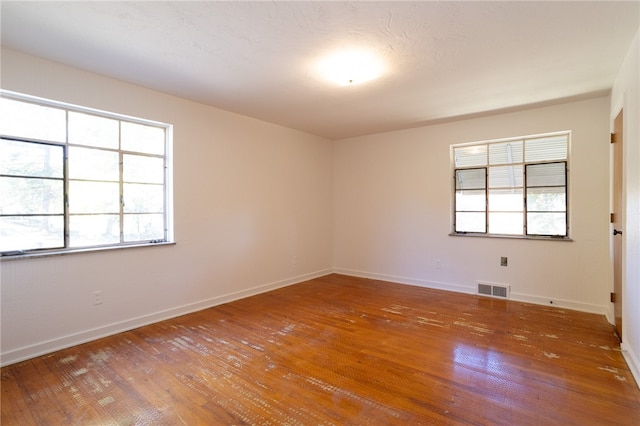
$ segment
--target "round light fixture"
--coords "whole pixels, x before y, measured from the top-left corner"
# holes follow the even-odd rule
[[[382,75],[384,68],[381,61],[374,55],[368,51],[351,49],[338,52],[328,56],[318,63],[318,71],[323,78],[340,85],[345,86],[358,84],[372,80]]]

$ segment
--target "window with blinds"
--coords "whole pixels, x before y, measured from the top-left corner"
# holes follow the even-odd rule
[[[569,234],[568,205],[568,159],[570,132],[558,133],[452,146],[454,189],[453,234],[474,234],[568,238]]]

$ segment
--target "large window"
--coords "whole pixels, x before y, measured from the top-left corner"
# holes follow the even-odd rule
[[[170,206],[170,125],[138,119],[3,92],[0,101],[0,194],[0,252],[5,255],[45,251],[54,251],[167,242],[171,240]]]
[[[453,234],[485,234],[494,235],[569,238],[568,205],[568,156],[570,132],[486,142],[452,146],[454,190]]]

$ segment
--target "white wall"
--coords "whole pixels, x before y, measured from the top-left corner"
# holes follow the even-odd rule
[[[331,272],[332,262],[332,143],[328,140],[202,105],[9,50],[2,49],[2,88],[41,97],[174,124],[174,200],[176,245],[129,249],[0,262],[1,304],[1,361],[5,364],[160,319]],[[92,297],[93,290],[104,290],[104,303],[94,307]]]
[[[8,50],[2,50],[2,88],[33,95],[174,124],[175,223],[176,245],[0,262],[2,364],[6,364],[139,325],[324,274],[332,271],[472,293],[478,280],[512,285],[512,298],[608,314],[612,272],[609,256],[609,130],[610,100],[606,97],[389,133],[330,142],[326,140]],[[450,237],[450,183],[449,148],[451,144],[565,130],[573,130],[570,174],[572,242]],[[92,291],[104,290],[104,304],[93,307]],[[509,267],[500,267],[500,256],[509,256]],[[633,80],[631,68],[623,79]]]
[[[511,298],[605,314],[608,310],[612,276],[609,254],[608,212],[609,206],[609,97],[601,97],[566,104],[338,141],[334,147],[334,241],[335,269],[342,273],[466,292],[475,292],[477,281],[484,281],[511,285]],[[572,130],[570,177],[571,242],[449,236],[451,191],[450,144],[559,131]],[[508,256],[508,267],[500,267],[500,256]]]
[[[634,374],[636,381],[640,386],[640,30],[636,35],[622,66],[613,88],[611,99],[611,129],[613,129],[613,121],[623,107],[623,150],[624,154],[623,177],[624,216],[623,231],[623,328],[622,345],[623,353]]]

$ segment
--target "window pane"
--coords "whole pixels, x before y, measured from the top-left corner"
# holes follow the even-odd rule
[[[523,186],[523,168],[521,164],[516,166],[498,166],[489,168],[489,188],[515,188]]]
[[[493,190],[489,190],[489,210],[494,212],[499,211],[514,211],[521,212],[524,210],[523,199],[523,191],[520,187],[520,189],[511,190],[507,189]],[[522,232],[522,226],[520,231]],[[491,218],[490,223],[491,225]]]
[[[560,162],[558,163],[539,164],[527,165],[526,167],[527,181],[527,187],[548,186],[565,186],[565,182],[566,162]]]
[[[523,141],[511,141],[506,143],[498,143],[489,145],[489,164],[493,165],[496,164],[504,164],[523,163]]]
[[[487,145],[474,145],[476,146],[458,147],[454,148],[454,155],[455,167],[483,166],[487,164]]]
[[[456,190],[467,189],[482,189],[486,188],[486,168],[479,168],[481,169],[476,169],[456,170]]]
[[[563,160],[567,159],[568,139],[568,135],[558,135],[560,136],[547,137],[535,139],[529,139],[525,140],[525,162],[533,162],[557,160]]]
[[[453,146],[453,157],[455,172],[455,232],[487,232],[491,234],[566,236],[568,191],[567,187],[568,167],[569,133],[550,136],[514,138],[510,140],[480,142],[474,145]],[[527,228],[525,219],[535,221]],[[486,231],[482,228],[486,219]]]
[[[70,234],[70,247],[77,247],[112,244],[120,243],[119,233],[120,235],[119,219],[119,215],[71,215],[69,220]]]
[[[166,126],[78,107],[69,107],[57,102],[41,101],[42,105],[28,98],[3,92],[0,97],[0,250],[17,251],[45,248],[57,248],[61,249],[119,245],[124,241],[124,225],[123,214],[127,216],[126,233],[129,241],[166,240],[167,231],[166,215],[168,171],[171,165],[164,156],[171,138]]]
[[[117,120],[97,116],[69,111],[69,143],[85,145],[96,147],[118,149],[119,141],[119,128]]]
[[[119,184],[108,182],[74,181],[69,181],[69,210],[71,214],[84,213],[119,213]]]
[[[25,142],[13,141],[2,139],[0,147],[0,174],[7,174],[24,176],[43,177],[50,177],[63,178],[63,147],[59,146]]]
[[[127,242],[155,240],[164,240],[164,231],[163,214],[124,214],[124,240]]]
[[[69,147],[69,177],[72,179],[83,179],[94,180],[115,181],[119,181],[119,156],[117,152],[107,151],[97,149],[73,147]]]
[[[62,215],[56,216],[0,217],[0,251],[59,248],[64,247],[64,220]]]
[[[0,177],[0,214],[64,214],[64,208],[63,199],[64,193],[63,180],[41,179],[32,179],[5,177]]]
[[[486,208],[486,196],[484,190],[467,190],[463,191],[456,191],[456,211],[480,211],[484,212]]]
[[[485,225],[486,223],[486,217],[484,212],[480,213],[474,212],[456,212],[456,219],[455,232],[476,232],[485,233],[486,229]]]
[[[565,236],[567,235],[566,228],[566,213],[544,213],[536,212],[532,213],[530,211],[527,215],[527,235],[554,235]]]
[[[519,235],[523,235],[523,212],[517,213],[491,212],[489,214],[489,233],[496,234]]]
[[[148,126],[135,123],[125,122],[121,122],[121,135],[122,141],[121,150],[153,154],[164,155],[165,149],[165,130],[162,128]]]
[[[124,206],[124,211],[128,213],[141,213],[145,212],[154,213],[162,212],[164,209],[164,190],[162,185],[140,184],[124,184],[123,188]]]
[[[9,136],[15,136],[46,141],[66,142],[66,115],[65,111],[61,109],[23,102],[5,98],[0,98],[0,133]]]
[[[527,189],[527,210],[531,212],[566,212],[566,191],[564,187],[558,188],[559,187],[546,188],[543,187],[539,188]]]
[[[164,161],[162,158],[141,156],[137,155],[123,155],[123,178],[125,182],[150,183],[164,183]]]

